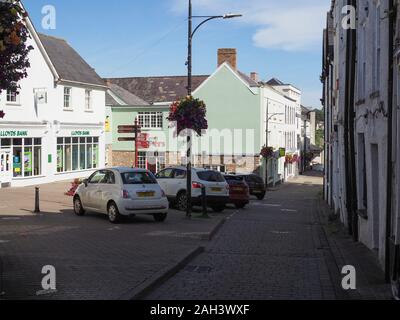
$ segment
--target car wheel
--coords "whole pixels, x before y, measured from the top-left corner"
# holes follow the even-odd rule
[[[158,222],[163,222],[165,221],[167,217],[167,213],[158,213],[153,215],[155,221]]]
[[[235,205],[236,209],[241,209],[245,208],[246,204],[247,203],[236,203]]]
[[[120,222],[121,218],[121,216],[119,212],[118,208],[116,204],[112,202],[112,203],[109,204],[108,209],[108,217],[110,222],[115,224]]]
[[[76,196],[74,199],[73,206],[74,204],[74,211],[77,216],[83,216],[85,213],[81,200],[79,196]]]
[[[221,206],[223,205],[219,206],[215,206],[211,207],[214,212],[220,213],[224,211],[225,210],[225,206]]]
[[[257,199],[260,200],[264,200],[265,196],[265,194],[261,195],[257,195]]]
[[[178,210],[182,211],[186,211],[187,207],[187,197],[186,192],[182,192],[178,194],[176,201],[176,203]]]

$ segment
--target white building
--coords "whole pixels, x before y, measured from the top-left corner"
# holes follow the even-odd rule
[[[300,117],[301,111],[301,91],[290,84],[286,84],[275,78],[268,81],[262,88],[264,103],[264,132],[266,132],[264,143],[276,150],[283,147],[287,154],[300,156],[300,149],[301,121]],[[299,172],[299,163],[285,163],[285,156],[278,159],[271,159],[268,163],[268,184],[275,184],[297,176]],[[268,133],[268,141],[266,140]]]
[[[0,122],[0,186],[26,186],[86,176],[94,169],[104,166],[105,158],[105,144],[104,123],[106,118],[105,111],[105,84],[96,73],[64,40],[39,34],[35,30],[30,20],[27,18],[27,26],[31,36],[28,44],[34,48],[29,55],[30,67],[27,71],[29,76],[20,82],[19,94],[4,91],[0,93],[0,110],[4,110],[5,116]]]
[[[380,0],[354,0],[349,3],[356,7],[356,28],[346,30],[343,26],[343,9],[350,1],[333,0],[331,9],[327,17],[327,26],[324,32],[324,65],[322,78],[324,85],[325,124],[326,142],[325,198],[349,230],[355,240],[362,242],[375,253],[385,271],[388,280],[400,277],[399,176],[400,176],[398,156],[400,148],[399,141],[399,125],[398,98],[400,94],[399,77],[400,72],[398,55],[400,42],[400,37],[395,27],[395,8],[399,6],[399,1]],[[393,66],[394,72],[389,72]]]

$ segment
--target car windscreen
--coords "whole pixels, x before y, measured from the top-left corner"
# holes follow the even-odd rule
[[[219,172],[211,171],[200,171],[202,172],[197,172],[198,177],[203,181],[212,182],[224,182],[225,180],[223,176]]]
[[[157,184],[157,182],[155,178],[151,173],[145,172],[127,172],[125,173],[121,173],[122,180],[124,185],[128,185],[147,184]]]

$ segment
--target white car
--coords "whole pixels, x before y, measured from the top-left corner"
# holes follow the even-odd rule
[[[222,174],[216,171],[203,169],[192,169],[192,205],[202,205],[202,188],[205,187],[206,195],[206,200],[207,206],[211,208],[216,212],[222,212],[225,208],[226,204],[230,202],[229,195],[229,186]],[[172,167],[160,171],[156,176],[158,182],[166,194],[169,201],[177,206],[179,210],[185,211],[187,206],[187,195],[186,197],[187,183],[186,177],[187,169],[184,167]]]
[[[73,200],[75,213],[80,216],[84,215],[85,211],[92,211],[107,214],[111,223],[118,223],[122,216],[131,216],[139,214],[152,215],[156,221],[163,222],[167,217],[169,206],[169,202],[164,192],[159,185],[153,174],[148,170],[125,168],[122,167],[99,170],[94,173],[79,186],[75,193]]]

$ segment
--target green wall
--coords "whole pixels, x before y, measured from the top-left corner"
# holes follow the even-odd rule
[[[248,86],[241,81],[228,67],[224,66],[201,87],[195,91],[195,97],[205,101],[207,108],[207,116],[209,123],[209,128],[223,129],[227,128],[232,129],[254,129],[255,135],[254,148],[256,153],[259,152],[261,143],[260,138],[260,122],[261,114],[259,88],[253,88],[256,94],[250,90]],[[245,136],[243,136],[243,150],[246,151]]]

